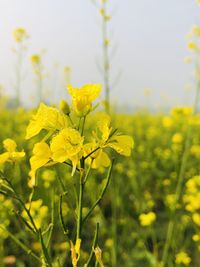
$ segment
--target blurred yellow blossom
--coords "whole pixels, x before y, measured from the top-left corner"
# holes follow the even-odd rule
[[[172,137],[172,142],[177,144],[178,143],[182,143],[183,139],[183,137],[181,133],[175,133]]]
[[[195,234],[192,236],[192,240],[195,242],[196,242],[200,241],[200,235],[199,234]]]
[[[156,219],[156,214],[153,212],[148,212],[150,213],[146,213],[140,214],[139,219],[141,225],[144,226],[148,226],[152,224]]]
[[[28,36],[27,32],[25,28],[20,27],[15,29],[14,28],[13,35],[13,36],[16,42],[19,43],[28,38]]]
[[[192,219],[195,224],[199,226],[200,226],[200,214],[199,213],[195,213],[192,215]]]
[[[196,25],[194,25],[192,29],[192,33],[197,36],[200,36],[200,27]]]
[[[165,116],[164,118],[163,116],[162,123],[165,128],[170,128],[172,126],[173,122],[172,118],[169,116]]]
[[[192,115],[193,111],[193,108],[191,107],[174,107],[173,109],[172,107],[171,114],[171,115],[176,117],[177,116],[188,116]]]
[[[32,64],[40,64],[41,63],[41,59],[40,55],[36,54],[32,54],[34,55],[31,55],[30,60]]]
[[[188,49],[193,50],[198,50],[198,48],[197,44],[193,41],[189,41],[187,45]]]
[[[25,156],[25,152],[23,151],[20,152],[16,151],[16,146],[17,148],[16,142],[13,140],[8,138],[3,141],[3,145],[6,151],[7,152],[3,152],[5,153],[0,154],[0,164],[3,164],[8,161],[9,162],[14,162],[24,157]]]
[[[182,264],[187,266],[188,265],[191,263],[191,259],[188,255],[187,253],[182,251],[183,252],[180,252],[176,254],[176,258],[175,260],[176,264]]]

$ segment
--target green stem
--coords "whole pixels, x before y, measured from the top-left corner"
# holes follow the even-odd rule
[[[111,164],[107,175],[105,184],[98,198],[90,209],[86,215],[83,220],[83,223],[87,220],[92,213],[95,208],[101,201],[106,191],[109,184],[109,183],[111,176],[113,165],[114,163],[114,159],[113,159]]]
[[[79,186],[79,191],[78,208],[77,225],[77,227],[76,240],[81,239],[82,222],[82,208],[83,196],[84,180],[84,160],[81,160],[81,166],[82,164],[81,168],[82,168],[80,173]]]
[[[20,92],[22,79],[21,74],[22,69],[23,53],[23,44],[21,43],[19,43],[17,59],[16,70],[16,107],[19,107],[20,103]]]
[[[112,202],[112,235],[113,239],[112,254],[112,266],[117,266],[117,209],[118,193],[116,181],[113,178],[112,182],[111,191],[112,195],[112,199],[114,200],[115,198],[115,201],[113,201]]]
[[[42,234],[41,229],[38,230],[39,235],[39,239],[41,246],[44,258],[46,263],[48,267],[53,267],[51,258],[48,251],[46,246],[45,245]]]
[[[53,189],[52,191],[51,204],[51,220],[50,229],[47,241],[46,246],[49,247],[53,232],[54,224],[55,218],[54,220],[55,214],[54,216],[55,210],[55,196],[54,198],[55,193]]]
[[[66,194],[61,195],[63,194],[60,195],[59,208],[59,217],[61,225],[63,229],[64,235],[67,235],[68,233],[68,231],[64,221],[62,209],[63,195],[64,195]]]
[[[88,267],[92,260],[94,256],[94,248],[96,247],[98,239],[99,225],[99,223],[97,223],[96,226],[95,234],[94,237],[91,251],[87,262],[84,266],[84,267]]]
[[[25,245],[17,238],[16,237],[16,236],[11,233],[11,232],[0,225],[0,227],[3,231],[7,233],[10,238],[19,246],[29,255],[30,255],[35,258],[35,259],[41,263],[41,261],[39,257],[30,249]]]
[[[102,42],[103,50],[103,68],[104,72],[103,74],[105,90],[105,97],[106,103],[105,108],[107,113],[111,112],[110,111],[110,96],[109,73],[110,64],[109,61],[108,49],[108,45],[106,43],[107,38],[108,40],[107,25],[107,19],[105,18],[106,14],[107,16],[106,3],[105,1],[102,5],[103,11],[104,9],[105,17],[103,14],[102,17]]]
[[[4,254],[4,250],[3,243],[3,239],[1,239],[0,242],[0,266],[3,266],[4,262],[3,264]]]
[[[86,119],[86,115],[85,117],[84,115],[83,120],[81,134],[81,136],[83,136],[85,123]]]

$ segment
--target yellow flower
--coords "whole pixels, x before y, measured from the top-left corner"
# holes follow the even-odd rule
[[[85,116],[91,111],[92,105],[92,101],[94,101],[99,95],[101,91],[101,85],[97,84],[88,84],[90,85],[86,85],[81,88],[74,88],[70,85],[68,85],[68,90],[71,96],[72,96],[72,100],[73,108],[76,114],[81,117],[84,116]]]
[[[194,212],[198,210],[199,210],[200,206],[200,194],[199,190],[200,182],[200,176],[194,176],[186,182],[186,191],[183,197],[183,200],[186,205],[185,209],[190,212],[193,212],[194,213],[192,218],[193,218],[193,221],[197,224],[199,223],[200,225],[200,219],[197,218],[199,218],[198,213],[195,213]]]
[[[194,27],[193,25],[192,31],[194,35],[199,36],[200,36],[200,27],[195,25]]]
[[[109,157],[108,156],[103,150],[104,149],[98,149],[96,152],[92,153],[90,157],[87,160],[88,164],[90,165],[92,162],[91,168],[96,169],[100,168],[101,167],[109,167],[111,162]],[[85,145],[84,146],[84,156],[86,156],[88,155],[97,148],[95,143],[89,143]]]
[[[112,129],[110,126],[110,118],[108,115],[104,114],[103,115],[102,119],[99,123],[98,127],[101,133],[100,135],[99,144],[100,147],[103,148],[109,147],[113,149],[118,153],[125,156],[130,156],[134,145],[134,142],[132,137],[127,135],[121,135],[113,134],[111,137]]]
[[[192,240],[195,242],[196,242],[200,241],[200,235],[199,234],[195,234],[192,236]]]
[[[32,64],[36,64],[37,65],[41,63],[41,59],[40,55],[36,54],[33,54],[30,58]]]
[[[129,136],[125,135],[117,135],[116,133],[112,132],[112,128],[110,127],[110,123],[111,119],[110,118],[107,114],[103,113],[98,116],[98,120],[97,131],[93,133],[93,138],[92,142],[85,145],[84,148],[84,156],[87,157],[92,151],[97,150],[89,156],[91,158],[86,160],[89,162],[93,161],[92,162],[91,168],[108,167],[110,164],[110,160],[108,156],[103,150],[106,148],[112,148],[118,153],[125,156],[130,156],[134,145],[133,138]]]
[[[156,219],[156,214],[154,212],[150,212],[146,214],[144,213],[139,216],[140,224],[143,226],[148,226],[152,224]]]
[[[200,157],[200,145],[192,145],[190,149],[191,154],[198,158]]]
[[[55,179],[56,178],[56,174],[55,171],[48,169],[46,169],[42,174],[41,178],[44,180],[44,186],[45,188],[49,188],[52,183]]]
[[[66,127],[68,123],[66,116],[62,113],[61,113],[55,108],[46,106],[44,103],[41,103],[37,112],[33,117],[28,126],[26,132],[26,139],[29,139],[34,136],[38,134],[43,129],[53,133],[57,130],[60,130]]]
[[[94,251],[96,259],[100,266],[101,267],[105,267],[102,260],[102,251],[99,246],[98,246],[94,248]]]
[[[53,138],[51,143],[52,159],[55,161],[59,162],[63,162],[67,160],[71,160],[72,162],[73,167],[72,174],[73,174],[80,159],[82,155],[81,156],[81,151],[83,147],[83,141],[84,139],[77,130],[70,128],[66,128],[61,131],[60,131],[58,135]]]
[[[22,28],[16,28],[15,30],[14,28],[13,35],[13,36],[16,42],[19,43],[23,41],[23,40],[28,38],[28,35],[26,29]]]
[[[170,128],[172,126],[173,122],[171,117],[167,116],[165,116],[164,118],[163,116],[162,123],[165,128]]]
[[[195,212],[192,216],[192,219],[195,224],[199,226],[200,226],[200,214],[196,213]]]
[[[51,159],[52,154],[50,149],[47,143],[43,142],[39,142],[34,145],[33,151],[33,155],[30,159],[31,170],[29,174],[31,178],[30,182],[29,180],[29,185],[30,187],[35,186],[35,174],[38,169],[48,163]]]
[[[181,133],[175,133],[172,137],[172,142],[177,144],[178,143],[182,143],[183,139],[183,137]]]
[[[190,41],[187,46],[188,46],[188,49],[193,50],[198,50],[198,46],[197,45],[194,41]]]
[[[0,154],[0,164],[4,164],[6,161],[13,162],[14,162],[19,159],[25,156],[25,152],[21,151],[22,152],[17,152],[16,149],[17,146],[15,141],[11,139],[6,139],[3,141],[3,145],[6,151],[2,154]]]
[[[71,251],[72,263],[73,267],[77,267],[77,264],[79,260],[80,256],[80,255],[81,239],[77,239],[76,242],[75,246],[71,240],[70,241]]]
[[[177,253],[176,256],[176,261],[175,259],[176,264],[178,264],[189,265],[191,261],[191,258],[189,257],[187,253],[182,251],[182,252]]]
[[[191,107],[176,107],[171,110],[171,115],[175,117],[182,116],[191,116],[193,112],[193,108]]]
[[[131,136],[125,135],[116,135],[112,137],[111,137],[108,142],[105,146],[105,147],[109,147],[112,148],[118,153],[124,156],[128,156],[127,157],[131,155],[131,151],[132,151],[134,145],[133,138]]]

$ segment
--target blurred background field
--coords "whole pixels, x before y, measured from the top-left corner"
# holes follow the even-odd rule
[[[0,154],[4,153],[3,141],[8,137],[16,141],[18,151],[24,150],[27,155],[18,162],[0,165],[2,174],[11,180],[16,191],[28,202],[31,192],[29,185],[30,158],[32,153],[33,146],[37,139],[25,140],[27,125],[41,102],[57,107],[60,99],[71,101],[67,93],[67,85],[72,84],[76,87],[89,83],[99,83],[103,85],[99,109],[108,111],[112,118],[114,128],[134,138],[134,149],[129,159],[111,154],[116,157],[111,182],[103,200],[85,226],[83,237],[86,241],[82,248],[80,267],[86,261],[91,243],[96,222],[100,222],[99,244],[102,249],[104,266],[145,267],[185,266],[200,267],[200,259],[200,117],[198,112],[200,83],[199,66],[199,45],[200,29],[198,25],[200,14],[199,1],[186,0],[168,1],[119,1],[115,0],[99,1],[61,1],[31,1],[0,1],[0,16],[3,22],[0,26],[1,43],[0,50]],[[52,218],[52,200],[53,190],[59,193],[63,190],[59,177],[61,177],[68,192],[63,208],[65,221],[70,233],[69,238],[74,239],[74,214],[76,200],[74,196],[74,181],[69,166],[58,165],[46,168],[41,168],[38,173],[38,185],[35,190],[33,202],[34,218],[45,230]],[[0,194],[0,240],[0,266],[34,267],[39,266],[36,260],[22,250],[4,230],[5,228],[38,255],[41,251],[41,246],[28,232],[19,214],[24,213],[16,202]],[[56,258],[61,257],[64,266],[70,266],[70,245],[63,236],[58,218],[56,219],[50,245],[51,255],[56,265]],[[96,199],[103,185],[106,171],[102,168],[99,173],[93,171],[85,190],[83,214],[87,214],[89,208]],[[93,115],[87,122],[87,131],[91,130],[98,119],[98,115]],[[58,217],[59,198],[55,198],[56,211],[53,216]],[[170,224],[172,232],[170,236]]]

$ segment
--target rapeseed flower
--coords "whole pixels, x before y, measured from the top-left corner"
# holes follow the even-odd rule
[[[195,242],[196,242],[200,241],[200,235],[199,234],[195,234],[192,236],[192,240]]]
[[[97,130],[93,133],[93,137],[92,142],[87,144],[84,146],[84,150],[85,156],[86,156],[91,153],[90,160],[92,163],[91,168],[108,167],[110,164],[110,159],[106,153],[105,153],[104,149],[108,148],[112,148],[113,149],[118,153],[125,156],[130,156],[133,148],[134,144],[132,137],[126,135],[122,135],[118,134],[114,131],[115,132],[112,132],[112,128],[110,126],[111,119],[108,115],[103,113],[99,117],[99,121],[97,126]],[[92,151],[96,151],[93,154]]]
[[[156,219],[156,214],[154,212],[151,212],[147,213],[146,214],[144,213],[139,216],[140,224],[143,226],[148,226],[152,224]]]
[[[71,251],[72,263],[73,267],[77,267],[77,264],[79,260],[80,256],[80,255],[81,239],[77,239],[75,244],[75,246],[71,240],[70,241]]]
[[[182,117],[187,116],[191,116],[193,112],[193,108],[191,107],[187,107],[188,106],[184,107],[174,107],[171,111],[171,115],[175,117],[179,117],[180,115],[180,117],[184,116]]]
[[[197,45],[194,41],[190,41],[187,46],[189,48],[187,49],[194,50],[198,50],[198,46]]]
[[[181,133],[175,133],[172,137],[172,142],[177,144],[182,143],[183,139],[183,137]]]
[[[110,166],[111,161],[110,160],[109,156],[102,150],[104,149],[98,149],[98,150],[91,154],[90,159],[88,160],[91,164],[91,168],[96,169],[100,168],[101,167],[106,167]],[[89,143],[85,145],[84,146],[84,155],[86,156],[88,155],[97,148],[96,143]]]
[[[176,254],[176,258],[175,260],[176,264],[182,264],[187,266],[188,265],[191,263],[191,259],[188,255],[187,253],[182,251],[183,252],[180,252]]]
[[[200,226],[200,214],[196,212],[192,215],[192,219],[194,223],[198,226]]]
[[[192,32],[193,34],[197,36],[200,36],[200,27],[196,25],[194,27],[193,25]]]
[[[17,43],[21,43],[23,40],[28,38],[28,36],[27,32],[25,28],[20,27],[15,29],[14,28],[13,35],[13,36],[15,40]]]
[[[15,141],[11,139],[8,138],[3,141],[3,145],[6,151],[7,152],[3,152],[5,153],[0,154],[0,164],[3,164],[8,161],[9,162],[14,162],[24,157],[25,156],[25,152],[23,151],[20,152],[16,151],[17,145]]]
[[[44,129],[53,134],[56,130],[61,130],[67,126],[68,125],[68,121],[66,116],[55,108],[46,106],[44,103],[41,103],[37,112],[33,117],[28,126],[26,132],[26,139],[29,139],[34,136],[40,133],[41,130]]]
[[[200,176],[195,176],[193,177],[187,181],[186,186],[186,190],[184,196],[183,195],[183,200],[186,205],[185,209],[190,212],[194,212],[200,209],[200,189],[199,191],[200,185]],[[198,218],[197,217],[196,214],[194,217]],[[197,220],[198,219],[194,220],[197,221]]]
[[[41,59],[40,55],[36,54],[32,54],[34,55],[31,55],[30,59],[31,63],[35,65],[36,64],[37,65],[41,63]]]
[[[84,138],[85,137],[82,137],[78,131],[72,128],[66,128],[61,131],[60,131],[58,135],[53,138],[50,146],[52,153],[52,159],[57,162],[61,163],[66,161],[67,160],[71,160],[72,162],[73,167],[72,174],[73,174],[80,159],[82,155],[83,142]]]
[[[86,116],[92,109],[92,103],[99,95],[101,91],[101,85],[97,84],[89,84],[87,85],[86,85],[81,88],[74,88],[70,85],[67,86],[69,94],[72,96],[72,101],[73,109],[77,116],[82,117]]]
[[[108,147],[113,149],[118,153],[125,156],[130,156],[134,145],[133,139],[131,136],[125,135],[121,135],[114,132],[112,135],[112,129],[110,126],[111,119],[110,118],[107,114],[103,114],[102,119],[100,119],[98,126],[98,130],[95,135],[98,144],[100,148],[106,148]]]
[[[33,151],[33,155],[30,159],[31,170],[29,174],[31,178],[31,179],[29,182],[29,186],[31,187],[35,185],[35,174],[37,170],[46,164],[51,160],[52,154],[48,144],[44,142],[39,142],[34,145]]]

